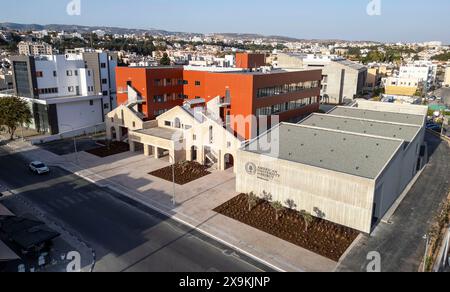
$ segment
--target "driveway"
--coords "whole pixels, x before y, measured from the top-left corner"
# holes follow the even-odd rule
[[[381,272],[417,272],[421,264],[425,251],[425,241],[424,237],[427,233],[440,205],[447,196],[450,186],[450,150],[447,144],[442,142],[434,136],[427,134],[427,139],[431,152],[430,162],[418,180],[392,217],[392,224],[381,223],[370,237],[365,235],[339,265],[337,271],[354,271],[361,272],[366,271],[369,263],[366,258],[370,252],[378,252],[381,256]]]
[[[39,145],[39,147],[53,153],[57,155],[65,155],[75,153],[75,148],[74,139],[66,139],[62,140],[51,142]],[[88,137],[76,138],[76,143],[77,151],[79,152],[91,150],[100,147],[92,138]]]

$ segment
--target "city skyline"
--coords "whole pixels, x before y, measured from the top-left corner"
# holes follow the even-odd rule
[[[399,0],[394,3],[383,0],[351,0],[344,3],[335,3],[329,0],[323,0],[305,4],[305,1],[297,1],[285,0],[283,5],[266,1],[249,0],[242,4],[234,0],[224,3],[211,3],[201,0],[191,1],[187,3],[178,0],[168,1],[157,0],[153,1],[133,0],[123,3],[114,0],[109,2],[107,7],[103,1],[95,0],[88,1],[80,0],[81,8],[70,16],[67,12],[67,4],[75,2],[67,0],[63,1],[50,0],[36,1],[24,0],[19,4],[15,2],[4,3],[0,12],[1,22],[10,22],[28,24],[59,24],[116,27],[135,29],[158,29],[179,32],[202,33],[251,33],[265,35],[276,35],[304,39],[337,39],[353,41],[408,42],[440,41],[450,44],[450,37],[444,33],[450,22],[444,15],[450,8],[448,1],[436,0],[436,5],[430,6],[427,2]],[[380,2],[382,7],[370,9],[369,4]],[[118,17],[109,17],[119,11],[123,13]],[[416,21],[420,16],[426,20]],[[288,11],[282,7],[291,7]],[[432,7],[441,7],[437,11]],[[38,9],[45,13],[36,13]]]

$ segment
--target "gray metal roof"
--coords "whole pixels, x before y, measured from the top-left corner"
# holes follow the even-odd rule
[[[420,126],[398,124],[386,122],[366,120],[357,118],[350,118],[342,116],[338,116],[318,114],[313,114],[298,124],[309,126],[331,129],[356,133],[392,138],[396,138],[404,140],[409,143],[416,137],[421,128]]]
[[[299,163],[371,179],[375,179],[389,161],[398,148],[403,144],[403,140],[395,139],[381,138],[346,132],[342,132],[326,129],[314,128],[293,124],[282,123],[247,145],[243,150],[276,158]],[[270,149],[279,151],[266,151],[264,141],[269,141],[275,146]]]
[[[134,131],[134,132],[147,135],[156,137],[161,138],[166,140],[177,141],[182,137],[183,137],[182,132],[181,130],[178,130],[160,127],[154,127],[156,128],[151,128],[142,130]]]
[[[351,117],[365,119],[380,121],[406,124],[422,126],[424,122],[424,116],[420,115],[407,114],[403,113],[396,113],[380,111],[375,111],[362,109],[351,107],[337,107],[328,113],[337,116]]]

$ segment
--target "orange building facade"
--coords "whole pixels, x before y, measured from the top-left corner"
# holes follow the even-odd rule
[[[239,68],[248,69],[255,68],[259,68],[266,65],[266,58],[265,54],[259,54],[253,53],[255,54],[247,53],[236,53],[236,67]]]
[[[118,104],[127,104],[127,93],[121,93],[120,88],[130,85],[141,94],[144,101],[141,112],[149,119],[153,119],[165,111],[177,105],[182,105],[184,99],[203,99],[207,102],[219,96],[224,100],[220,110],[220,115],[225,124],[230,125],[236,135],[245,140],[254,137],[266,129],[266,126],[259,123],[258,118],[263,117],[278,116],[280,121],[294,121],[306,116],[319,109],[321,70],[310,70],[290,72],[278,70],[265,73],[261,72],[238,71],[220,72],[173,67],[165,68],[117,68]],[[165,79],[177,80],[176,85],[166,86],[156,86],[160,81]],[[179,97],[175,99],[161,99],[161,96]]]

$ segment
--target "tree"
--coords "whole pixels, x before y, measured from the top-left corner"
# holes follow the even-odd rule
[[[287,199],[285,203],[288,208],[292,210],[296,209],[297,205],[296,205],[294,200],[292,199]]]
[[[27,103],[17,97],[11,97],[0,98],[0,125],[5,126],[7,130],[10,135],[10,140],[13,140],[15,132],[18,127],[23,125],[27,125],[31,123],[32,115]]]
[[[258,203],[259,202],[259,198],[252,192],[249,192],[251,193],[247,194],[248,208],[249,213]]]
[[[272,202],[271,205],[274,210],[275,210],[276,218],[277,222],[279,220],[280,214],[284,209],[284,208],[281,202],[277,201],[276,202]]]
[[[304,210],[300,212],[300,213],[304,220],[305,224],[305,232],[308,232],[309,227],[310,227],[314,220],[314,217],[309,213]]]
[[[272,195],[269,193],[265,191],[263,191],[262,194],[263,201],[264,200],[268,202],[271,202],[272,200]]]
[[[163,56],[160,61],[160,65],[166,66],[170,66],[171,65],[171,61],[167,53],[164,53]]]

